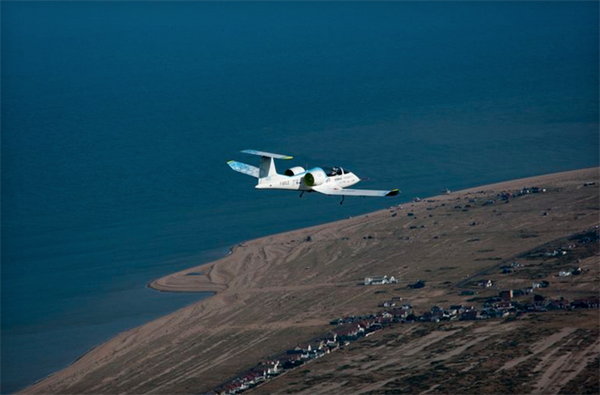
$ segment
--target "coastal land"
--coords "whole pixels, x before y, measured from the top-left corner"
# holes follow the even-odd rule
[[[599,168],[592,168],[493,184],[398,205],[374,213],[240,243],[223,259],[158,279],[149,286],[163,292],[215,292],[213,296],[154,321],[121,334],[94,349],[63,370],[21,391],[27,394],[201,393],[224,387],[226,383],[300,344],[322,338],[336,328],[331,322],[341,317],[369,316],[382,311],[388,300],[410,305],[416,316],[437,307],[481,305],[502,291],[531,289],[534,283],[549,283],[519,297],[524,302],[538,298],[569,301],[597,299],[600,282],[598,246],[599,204]],[[401,322],[388,326],[249,390],[253,393],[575,393],[597,393],[600,340],[597,307],[503,315],[489,319]],[[365,277],[393,276],[396,282],[382,285],[365,285]],[[424,287],[413,287],[421,279]]]

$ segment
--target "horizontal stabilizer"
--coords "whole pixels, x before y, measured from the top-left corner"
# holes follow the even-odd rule
[[[332,186],[325,184],[318,186],[312,187],[312,190],[327,195],[351,196],[376,197],[396,196],[401,192],[397,189],[389,190],[371,190],[349,189],[342,188],[338,186]]]
[[[286,160],[293,159],[293,157],[291,156],[284,155],[266,152],[253,150],[242,150],[244,151],[240,151],[243,153],[260,156],[264,157],[268,157],[276,159],[281,159]]]
[[[241,173],[257,178],[259,178],[259,169],[260,168],[243,163],[242,163],[231,160],[227,162],[230,167],[234,170]]]

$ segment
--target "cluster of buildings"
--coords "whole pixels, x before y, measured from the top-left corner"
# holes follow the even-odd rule
[[[599,297],[593,297],[569,301],[563,298],[553,299],[534,293],[535,289],[547,287],[551,284],[547,281],[534,282],[530,288],[500,291],[498,296],[487,299],[480,308],[470,305],[451,305],[447,308],[433,307],[427,312],[420,314],[414,311],[412,306],[397,296],[378,305],[385,310],[376,314],[357,316],[351,316],[335,319],[330,322],[332,328],[326,336],[305,344],[300,344],[282,354],[261,362],[252,369],[220,386],[208,393],[214,395],[227,395],[238,394],[255,387],[299,366],[324,356],[338,349],[346,347],[353,341],[371,334],[388,326],[401,323],[479,320],[515,316],[520,316],[524,314],[556,310],[597,309],[600,305]],[[381,285],[398,283],[397,278],[385,276],[366,277],[363,285]],[[533,193],[545,192],[545,189],[535,188],[525,188],[515,193],[504,193],[499,197],[505,201],[512,197]],[[572,238],[582,243],[594,242],[600,239],[597,228],[589,232]],[[565,255],[572,245],[547,252],[542,252],[544,257],[556,257]],[[561,270],[557,275],[561,277],[582,274],[581,268]],[[501,267],[503,273],[509,273],[523,266],[516,261]],[[494,280],[481,280],[478,285],[483,288],[489,288],[497,286]],[[411,288],[421,288],[426,285],[422,279],[408,286]],[[461,295],[476,295],[474,290],[462,290]],[[534,294],[525,301],[513,299]]]
[[[500,291],[499,296],[488,299],[481,308],[465,305],[452,305],[447,308],[433,306],[429,311],[419,315],[415,312],[410,304],[401,304],[401,297],[396,297],[379,305],[388,308],[384,311],[370,315],[344,317],[333,320],[329,323],[335,327],[324,337],[305,344],[298,344],[295,348],[288,350],[283,354],[262,362],[249,371],[224,384],[210,392],[211,395],[227,395],[238,394],[257,386],[281,374],[346,346],[351,342],[391,325],[399,323],[429,322],[478,320],[521,315],[534,312],[542,312],[554,310],[568,310],[594,308],[599,308],[600,302],[598,297],[574,300],[570,302],[564,298],[556,299],[546,298],[540,295],[534,295],[533,301],[523,302],[514,301],[513,297],[521,295],[525,291],[519,290]]]
[[[286,372],[313,360],[320,358],[338,349],[347,346],[351,342],[381,329],[386,325],[393,323],[393,313],[383,312],[375,315],[363,316],[351,316],[334,320],[330,323],[336,326],[325,336],[308,343],[300,344],[284,353],[260,363],[249,371],[218,387],[206,394],[217,395],[229,395],[238,394],[255,387]],[[412,306],[406,305],[408,309],[412,310]],[[404,311],[403,307],[398,309]]]
[[[514,198],[531,194],[543,193],[547,192],[547,188],[533,187],[526,187],[519,190],[513,192],[509,191],[503,191],[497,194],[495,198],[507,203],[509,202],[511,198]],[[496,199],[490,199],[482,205],[491,205],[496,203]]]
[[[446,320],[477,320],[511,316],[512,315],[519,316],[526,313],[543,312],[554,310],[571,310],[585,308],[599,308],[600,304],[600,300],[596,297],[583,299],[577,299],[571,302],[563,298],[555,299],[547,298],[541,295],[534,295],[533,301],[522,302],[513,300],[513,296],[521,296],[526,292],[522,290],[508,290],[500,292],[498,297],[489,298],[480,309],[473,306],[457,305],[450,306],[448,309],[442,309],[436,306],[432,307],[430,311],[425,313],[420,316],[413,314],[404,318],[404,321],[438,322]]]
[[[387,309],[374,315],[352,316],[335,319],[330,322],[333,327],[327,335],[308,343],[300,344],[282,354],[262,362],[251,370],[220,386],[209,393],[213,395],[227,395],[238,394],[257,386],[283,373],[349,345],[353,341],[391,325],[401,323],[479,320],[522,315],[527,313],[588,308],[599,308],[600,300],[596,297],[569,301],[563,298],[557,299],[546,298],[535,294],[532,301],[522,302],[516,301],[512,298],[526,293],[522,290],[506,290],[500,292],[499,296],[488,299],[481,308],[467,305],[452,305],[447,308],[434,307],[422,314],[417,314],[409,303],[401,303],[402,298],[396,297],[379,305]]]

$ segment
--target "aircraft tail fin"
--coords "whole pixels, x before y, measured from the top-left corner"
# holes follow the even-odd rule
[[[268,177],[273,176],[278,174],[276,170],[274,158],[272,157],[265,156],[261,156],[261,161],[259,175],[259,184],[261,179]]]
[[[285,155],[266,152],[262,151],[252,150],[243,150],[242,153],[260,156],[261,160],[259,171],[258,180],[259,178],[259,184],[261,183],[262,179],[273,176],[278,175],[277,171],[275,166],[274,159],[288,160],[294,158],[291,156]]]

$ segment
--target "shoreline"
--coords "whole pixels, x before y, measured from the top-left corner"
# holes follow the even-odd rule
[[[183,270],[154,280],[147,286],[160,292],[214,292],[211,296],[140,326],[121,333],[79,357],[70,365],[23,389],[19,393],[59,392],[69,388],[75,391],[97,393],[148,391],[147,385],[158,377],[170,377],[173,363],[183,371],[158,385],[158,390],[169,392],[185,392],[178,383],[198,376],[206,386],[205,380],[219,380],[253,361],[260,360],[260,355],[279,349],[295,338],[321,332],[327,325],[331,308],[341,314],[352,313],[363,308],[359,302],[356,306],[349,302],[366,296],[364,289],[354,292],[354,279],[378,246],[377,253],[381,254],[390,248],[386,241],[386,226],[391,223],[390,210],[403,214],[398,217],[404,233],[415,220],[405,217],[409,211],[419,218],[431,208],[471,196],[478,198],[504,190],[512,190],[547,183],[569,182],[573,179],[599,182],[598,167],[524,178],[470,188],[413,202],[400,203],[389,208],[354,217],[263,237],[238,244],[230,248],[230,253],[215,261]],[[156,371],[144,366],[143,361],[164,354],[165,365]],[[411,241],[411,253],[424,251],[415,239]],[[401,270],[404,277],[418,276],[410,273],[421,269],[412,268]],[[212,344],[232,344],[221,351],[213,350]],[[439,291],[431,295],[418,296],[413,302],[427,301]],[[240,350],[246,350],[243,362],[235,362]],[[130,373],[118,371],[123,364],[128,364]],[[431,267],[440,266],[435,257],[429,259]],[[254,339],[247,348],[241,346],[247,338]],[[392,254],[380,255],[384,264]],[[523,239],[523,245],[535,245],[528,239]],[[544,236],[548,241],[557,229]],[[110,385],[109,377],[120,382]],[[188,365],[198,357],[203,361]],[[289,311],[279,309],[282,303]],[[474,229],[466,228],[465,236]],[[372,241],[365,237],[373,233]],[[418,230],[425,233],[433,230]]]
[[[241,247],[245,247],[245,243],[250,244],[260,244],[268,240],[276,238],[282,238],[299,233],[303,234],[316,231],[323,227],[339,225],[353,219],[362,219],[385,212],[388,208],[357,216],[299,229],[283,232],[254,239],[247,242],[243,242],[231,247],[228,254],[220,259],[173,273],[154,280],[146,286],[160,292],[177,292],[181,293],[190,292],[212,292],[216,294],[228,289],[228,283],[217,282],[211,275],[216,265],[224,259],[234,255]],[[431,200],[450,200],[459,195],[484,191],[504,190],[530,186],[536,183],[542,183],[549,179],[566,176],[596,169],[600,172],[600,168],[596,167],[587,168],[555,173],[546,174],[473,187],[441,195],[423,198],[418,202],[409,202],[401,203],[394,206],[412,205]],[[184,281],[193,272],[200,272],[196,281]],[[218,279],[224,280],[223,276]]]

